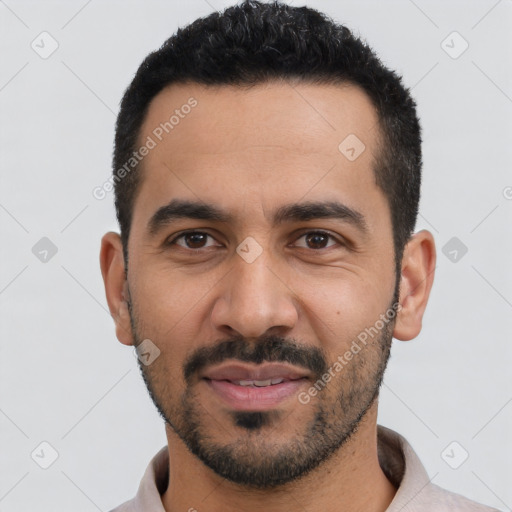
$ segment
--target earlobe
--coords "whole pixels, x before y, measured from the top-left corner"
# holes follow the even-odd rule
[[[405,248],[402,260],[400,286],[400,308],[392,337],[405,341],[415,338],[421,332],[423,314],[426,308],[431,289],[433,284],[436,259],[435,243],[432,234],[426,230],[422,230],[412,236]]]
[[[109,232],[103,236],[101,243],[100,258],[100,264],[108,306],[116,327],[116,335],[119,341],[126,345],[133,345],[133,335],[131,327],[128,305],[129,298],[128,287],[126,279],[122,245],[120,237],[117,233]]]

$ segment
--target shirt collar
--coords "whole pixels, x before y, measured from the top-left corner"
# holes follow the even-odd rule
[[[386,476],[398,489],[396,494],[386,512],[405,512],[410,504],[429,485],[430,480],[420,460],[406,439],[391,429],[377,425],[378,451],[379,463]],[[167,486],[169,473],[169,458],[168,447],[164,446],[153,458],[147,468],[141,481],[137,494],[133,500],[127,504],[130,508],[121,510],[140,512],[150,510],[154,512],[165,512],[162,502],[161,497]]]

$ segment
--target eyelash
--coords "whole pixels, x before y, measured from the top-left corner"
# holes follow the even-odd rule
[[[183,232],[176,236],[171,240],[165,243],[169,246],[176,245],[176,241],[188,235],[195,234],[201,234],[206,235],[209,237],[214,238],[213,236],[206,232],[195,230],[192,230]],[[337,243],[342,246],[346,245],[337,238],[328,232],[320,230],[313,230],[301,234],[297,239],[297,240],[307,235],[317,234],[325,236],[333,240]],[[179,247],[183,249],[188,250],[195,252],[200,252],[208,249],[210,247],[195,249],[179,246]],[[330,246],[319,249],[309,249],[311,250],[317,252],[329,249],[334,246]],[[303,249],[308,249],[307,247],[300,247]]]

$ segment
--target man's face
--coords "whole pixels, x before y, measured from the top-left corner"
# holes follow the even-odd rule
[[[129,245],[128,281],[132,335],[137,345],[148,338],[161,352],[149,366],[140,364],[149,392],[166,422],[196,456],[215,472],[237,483],[266,488],[289,482],[315,468],[349,438],[374,402],[388,357],[393,323],[378,322],[396,299],[392,229],[388,202],[375,182],[373,167],[377,155],[378,125],[375,110],[364,92],[353,86],[266,84],[247,90],[232,87],[208,88],[195,84],[170,86],[152,101],[138,140],[143,144],[149,135],[158,143],[142,161],[142,180],[134,206]],[[192,96],[198,104],[158,141],[154,134]],[[179,217],[173,208],[185,201],[204,207],[184,209],[193,217]],[[222,212],[226,217],[208,218],[206,204]],[[331,379],[310,393],[312,386],[330,370]],[[291,208],[318,202],[317,208]],[[321,208],[325,203],[338,203],[339,208]],[[360,335],[372,328],[365,345]],[[361,349],[354,353],[354,340]],[[354,357],[343,357],[351,349]]]

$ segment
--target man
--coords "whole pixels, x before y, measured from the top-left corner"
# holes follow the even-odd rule
[[[168,444],[151,461],[135,498],[116,511],[342,511],[483,511],[491,509],[433,485],[410,445],[398,434],[377,424],[378,395],[393,339],[410,340],[418,335],[434,277],[435,243],[429,231],[414,232],[420,194],[421,136],[414,102],[396,74],[385,68],[371,50],[347,30],[312,9],[249,1],[193,22],[145,59],[124,96],[116,128],[113,181],[121,233],[103,236],[100,259],[108,303],[120,343],[137,346],[140,368],[150,394],[165,423]]]

